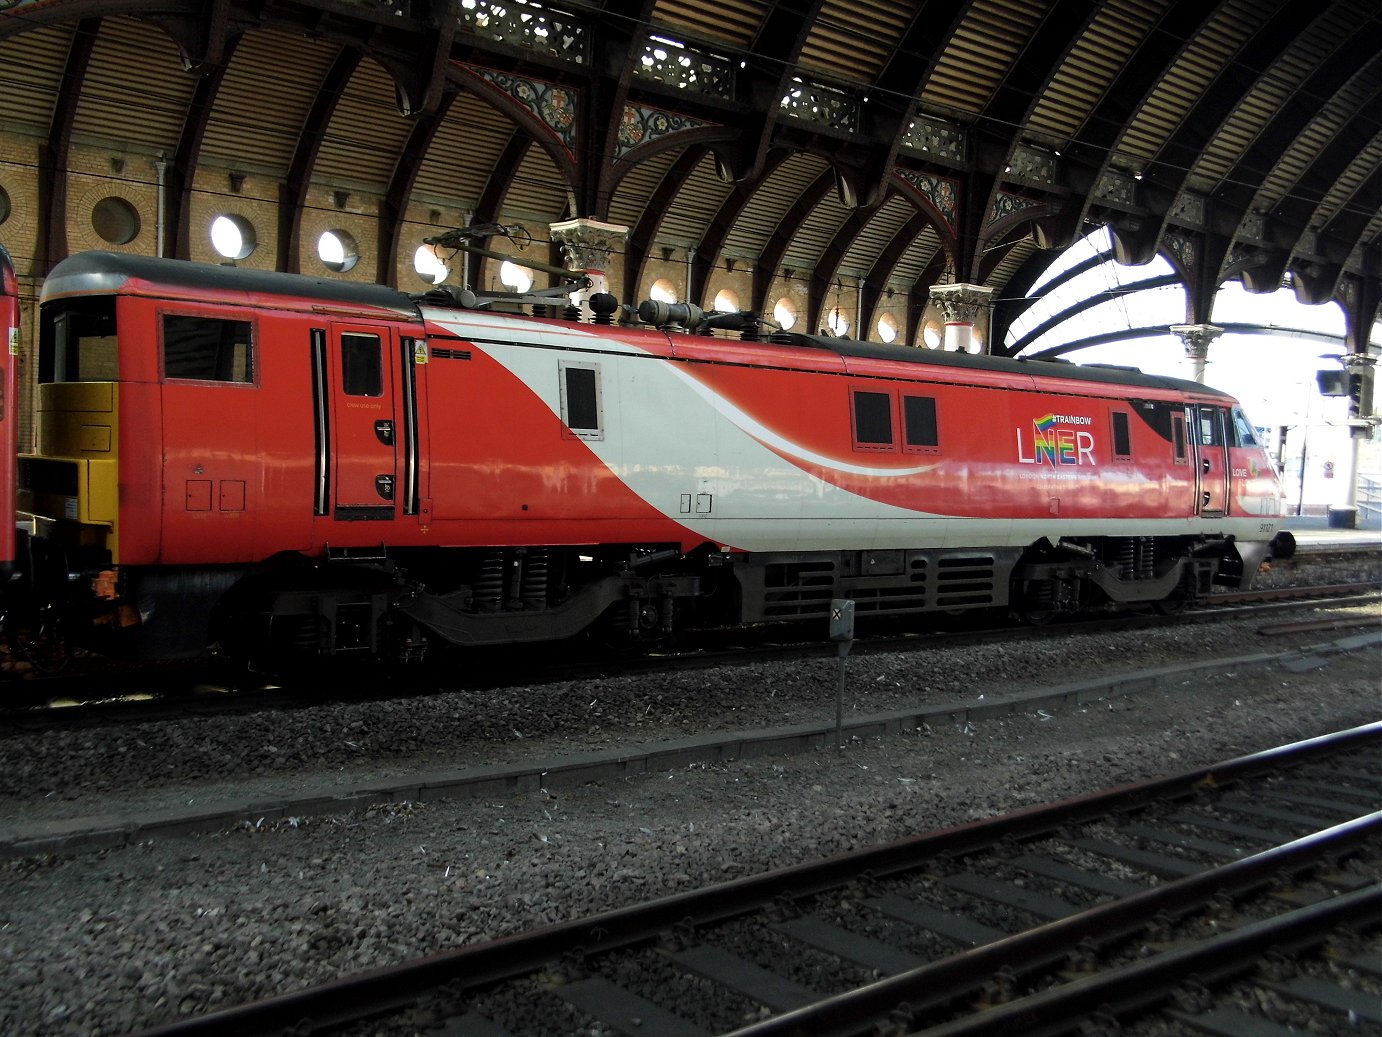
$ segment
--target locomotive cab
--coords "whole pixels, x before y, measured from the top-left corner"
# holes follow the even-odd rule
[[[119,361],[115,295],[99,295],[61,300],[41,307],[39,321],[38,377],[35,420],[36,450],[18,457],[18,515],[25,528],[23,559],[35,605],[74,606],[88,612],[92,600],[105,603],[95,610],[112,618],[118,606],[113,567],[118,564],[119,448]],[[99,586],[94,599],[89,592]]]

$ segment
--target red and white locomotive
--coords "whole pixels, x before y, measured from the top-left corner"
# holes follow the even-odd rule
[[[41,298],[36,452],[19,457],[17,512],[30,521],[17,551],[38,590],[56,584],[102,635],[152,656],[190,655],[215,644],[231,655],[274,662],[357,653],[407,659],[435,641],[472,645],[561,639],[600,624],[634,638],[684,627],[722,627],[825,617],[831,598],[854,598],[859,613],[887,615],[998,608],[1039,616],[1106,605],[1174,604],[1220,583],[1249,584],[1279,527],[1281,490],[1265,450],[1232,398],[1199,384],[1116,369],[957,354],[790,334],[739,341],[655,327],[588,323],[461,307],[445,292],[413,297],[386,287],[116,254],[86,253],[62,261],[45,280]],[[15,323],[11,271],[3,314]],[[12,387],[3,418],[13,442]]]

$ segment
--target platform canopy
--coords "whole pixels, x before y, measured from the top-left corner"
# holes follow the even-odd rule
[[[553,4],[507,0],[0,0],[0,74],[8,101],[0,125],[0,238],[35,279],[70,251],[110,246],[214,261],[206,239],[214,217],[231,217],[249,242],[240,263],[316,273],[318,235],[340,230],[346,243],[336,273],[413,288],[415,249],[441,226],[496,225],[488,247],[560,264],[576,244],[603,248],[611,284],[631,297],[664,280],[679,297],[711,308],[719,297],[768,316],[785,299],[812,331],[848,309],[856,338],[872,337],[886,313],[900,342],[918,342],[935,285],[986,285],[994,304],[989,341],[995,352],[1051,254],[1097,227],[1110,227],[1118,261],[1138,265],[1162,255],[1186,286],[1186,310],[1167,323],[1209,324],[1216,287],[1232,278],[1261,293],[1290,282],[1303,302],[1339,301],[1349,319],[1351,349],[1362,351],[1377,313],[1382,262],[1382,6],[1374,0],[571,0]],[[475,285],[497,282],[497,261],[463,253],[448,276]],[[611,230],[594,243],[563,239],[549,227],[576,219]]]

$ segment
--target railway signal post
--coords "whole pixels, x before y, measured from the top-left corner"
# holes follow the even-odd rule
[[[843,749],[842,724],[843,702],[847,671],[847,660],[854,637],[854,622],[855,602],[851,599],[832,599],[830,606],[829,636],[837,645],[838,671],[835,732],[837,749]]]

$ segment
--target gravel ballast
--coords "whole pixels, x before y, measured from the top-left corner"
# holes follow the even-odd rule
[[[100,853],[12,860],[3,865],[0,946],[10,979],[0,997],[0,1033],[110,1035],[332,979],[344,974],[667,893],[1217,760],[1378,719],[1378,656],[1375,646],[1302,671],[1278,664],[1177,681],[1065,712],[1036,711],[962,726],[936,724],[916,732],[795,755],[689,767],[571,789],[426,803],[398,802],[340,816],[310,816],[213,834],[159,839]],[[341,789],[420,770],[554,756],[747,727],[817,721],[834,714],[835,663],[817,660],[432,696],[424,698],[13,737],[0,742],[0,829],[120,810],[153,810],[195,801],[324,785]],[[878,713],[922,703],[987,699],[1100,674],[1308,645],[1337,635],[1260,636],[1256,620],[1116,635],[1065,635],[1014,644],[859,656],[850,660],[847,715]],[[1339,610],[1378,619],[1382,608]]]

